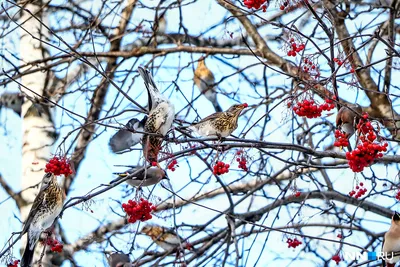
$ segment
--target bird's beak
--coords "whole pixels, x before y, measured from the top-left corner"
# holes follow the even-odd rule
[[[394,215],[393,216],[393,220],[396,221],[400,221],[400,214],[399,213],[395,211]]]

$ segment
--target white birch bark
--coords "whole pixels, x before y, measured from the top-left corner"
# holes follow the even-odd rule
[[[44,172],[45,165],[52,151],[52,146],[54,142],[54,127],[51,119],[45,111],[40,114],[31,113],[32,102],[28,100],[22,106],[23,132],[22,143],[22,174],[21,183],[22,189],[24,189],[41,182]],[[49,37],[49,32],[34,18],[28,12],[24,12],[20,18],[20,23],[24,22],[20,31],[21,36],[20,41],[20,56],[22,64],[43,58],[44,54],[40,41],[33,39],[27,32],[38,38],[45,40]],[[21,83],[26,87],[35,92],[35,94],[23,88],[20,89],[26,94],[34,98],[38,98],[36,94],[43,95],[44,88],[47,75],[46,72],[35,72],[21,77]],[[22,196],[29,204],[21,209],[21,219],[25,221],[29,213],[32,204],[38,192],[38,187],[36,187],[22,192]],[[48,20],[45,13],[38,13],[40,6],[29,4],[25,7],[42,20],[44,24],[48,25]],[[43,247],[37,246],[34,257],[34,261],[38,260]],[[25,244],[26,240],[26,234],[22,243]]]

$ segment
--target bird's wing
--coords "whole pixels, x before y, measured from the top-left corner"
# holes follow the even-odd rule
[[[344,107],[343,107],[341,108],[340,108],[336,117],[336,125],[337,127],[342,124],[342,115],[344,111]]]
[[[203,119],[196,123],[194,123],[194,125],[210,120],[220,117],[223,112],[217,112],[215,113],[214,113],[204,118]]]
[[[139,143],[140,142],[143,135],[142,133],[135,133],[131,131],[136,131],[143,132],[144,130],[144,126],[146,119],[147,121],[147,116],[146,116],[140,121],[135,118],[130,120],[126,125],[126,129],[121,129],[115,134],[110,138],[109,145],[111,149],[114,153],[120,152],[133,146]]]
[[[32,205],[31,209],[25,222],[24,225],[22,232],[23,235],[28,229],[33,219],[40,207],[45,201],[46,196],[46,192],[43,190],[39,192],[39,193],[36,197]]]

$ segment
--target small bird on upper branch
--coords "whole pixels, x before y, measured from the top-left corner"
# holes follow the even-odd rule
[[[127,181],[125,182],[134,187],[145,187],[153,185],[158,183],[163,179],[167,179],[168,181],[168,176],[164,170],[157,167],[150,167],[150,168],[142,170],[130,179],[126,180]],[[118,175],[121,177],[125,177],[134,173],[134,172],[143,167],[138,167],[132,168],[123,173],[113,173]],[[111,183],[115,182],[115,180],[114,180],[109,183]]]
[[[172,126],[175,115],[175,107],[166,97],[162,95],[155,84],[152,76],[148,70],[141,67],[138,68],[139,73],[143,79],[148,93],[149,103],[149,115],[144,126],[144,131],[152,134],[144,134],[142,141],[143,145],[143,152],[146,160],[152,163],[158,161],[158,154],[161,148],[163,137],[155,135],[165,136]]]
[[[34,249],[36,244],[40,237],[41,233],[53,225],[55,220],[62,210],[63,204],[63,192],[59,185],[58,185],[56,176],[51,173],[46,173],[42,180],[40,190],[34,201],[22,231],[22,235],[27,232],[28,232],[27,244],[21,260],[21,267],[27,267],[31,265],[34,254]]]
[[[194,81],[196,85],[199,89],[202,94],[212,103],[215,109],[215,111],[219,112],[223,111],[217,100],[217,95],[215,85],[215,79],[213,74],[208,68],[205,64],[205,58],[201,57],[199,60],[197,67],[194,73]]]
[[[400,260],[400,256],[393,257],[391,256],[391,252],[399,252],[400,250],[400,214],[396,212],[395,212],[393,216],[392,215],[391,225],[388,231],[385,233],[383,243],[382,250],[386,255],[387,259],[386,264],[387,267],[394,267],[399,260]],[[383,259],[384,263],[386,262]]]
[[[130,148],[141,142],[143,135],[144,130],[144,126],[147,120],[147,116],[143,116],[145,117],[140,121],[135,118],[129,120],[124,129],[121,129],[115,134],[110,138],[109,145],[111,149],[114,153],[120,152]]]
[[[188,128],[198,133],[200,136],[217,136],[218,138],[225,137],[229,136],[237,127],[238,118],[240,114],[243,109],[248,107],[247,103],[242,104],[237,104],[230,107],[227,111],[223,112],[217,112],[208,116],[200,121],[201,122],[196,123]]]

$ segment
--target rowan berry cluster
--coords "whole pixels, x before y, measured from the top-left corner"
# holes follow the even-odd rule
[[[358,186],[358,183],[355,188],[356,189],[354,189],[350,192],[349,193],[350,197],[353,197],[357,199],[364,195],[367,191],[368,190],[364,187],[364,183],[362,182],[360,182]]]
[[[293,56],[294,58],[297,54],[298,53],[305,49],[305,44],[301,43],[302,44],[296,43],[294,38],[292,38],[288,41],[290,41],[290,49],[287,53],[288,56]]]
[[[52,251],[55,252],[61,253],[63,249],[63,244],[59,243],[59,241],[55,239],[49,238],[46,240],[46,244],[50,246]]]
[[[332,100],[328,99],[326,99],[324,103],[320,105],[314,102],[316,101],[312,100],[309,100],[305,99],[305,100],[295,103],[297,104],[293,107],[293,111],[299,116],[301,116],[309,118],[317,118],[321,116],[323,110],[324,111],[328,111],[332,110],[335,106]]]
[[[320,73],[319,69],[318,64],[314,63],[314,60],[310,57],[305,57],[303,60],[304,63],[302,67],[302,70],[306,73],[312,76],[316,76],[314,77],[316,78],[320,77]]]
[[[336,141],[335,139],[334,146],[337,147],[347,147],[349,144],[349,142],[346,134],[340,130],[336,129],[338,130],[335,130],[335,135]]]
[[[259,9],[261,7],[263,10],[263,12],[266,12],[266,10],[268,2],[267,0],[244,0],[244,5],[249,9],[253,8],[255,9]]]
[[[293,240],[290,238],[288,238],[286,242],[287,242],[288,246],[288,248],[295,248],[300,245],[303,243],[296,238],[293,239]]]
[[[287,0],[288,1],[284,1],[280,6],[280,10],[284,10],[289,4],[289,1]]]
[[[400,190],[399,190],[396,195],[396,197],[395,195],[396,200],[400,201]]]
[[[246,171],[248,171],[247,165],[247,161],[246,156],[245,158],[242,154],[242,151],[240,150],[236,152],[237,157],[236,160],[239,164],[238,167],[243,170]]]
[[[61,157],[55,156],[49,160],[45,167],[45,172],[48,173],[52,173],[57,176],[62,174],[66,176],[70,175],[73,173],[69,159],[65,158],[67,157]]]
[[[20,261],[21,260],[14,260],[14,261],[8,264],[7,263],[7,267],[18,267],[18,265]]]
[[[216,175],[221,175],[229,172],[229,169],[230,165],[220,161],[217,161],[215,166],[213,168],[213,174]]]
[[[156,210],[156,208],[152,203],[145,199],[141,198],[139,202],[131,200],[130,200],[126,203],[122,204],[122,207],[127,214],[128,216],[128,222],[130,223],[134,223],[139,220],[143,222],[151,219],[152,217],[151,212]]]
[[[382,152],[386,152],[387,150],[388,143],[384,142],[378,142],[374,129],[371,123],[368,119],[368,114],[364,114],[357,125],[357,129],[360,134],[360,141],[355,150],[346,153],[346,158],[348,161],[349,166],[353,172],[361,172],[366,167],[372,164],[374,160],[380,157],[384,157]]]
[[[153,167],[157,166],[157,162],[156,161],[152,161],[154,162],[151,162],[151,166],[153,166]]]
[[[340,66],[343,65],[344,62],[338,58],[335,58],[332,60]]]
[[[334,255],[333,257],[332,255],[332,260],[336,262],[337,265],[339,265],[339,263],[341,260],[340,256],[338,255]]]
[[[343,237],[341,233],[339,233],[338,235],[337,233],[337,238],[342,239]]]
[[[300,197],[301,196],[301,192],[297,191],[295,191],[294,196],[296,197]]]
[[[177,160],[175,159],[174,158],[168,166],[168,169],[172,171],[175,171],[176,168],[175,167],[177,164]]]

